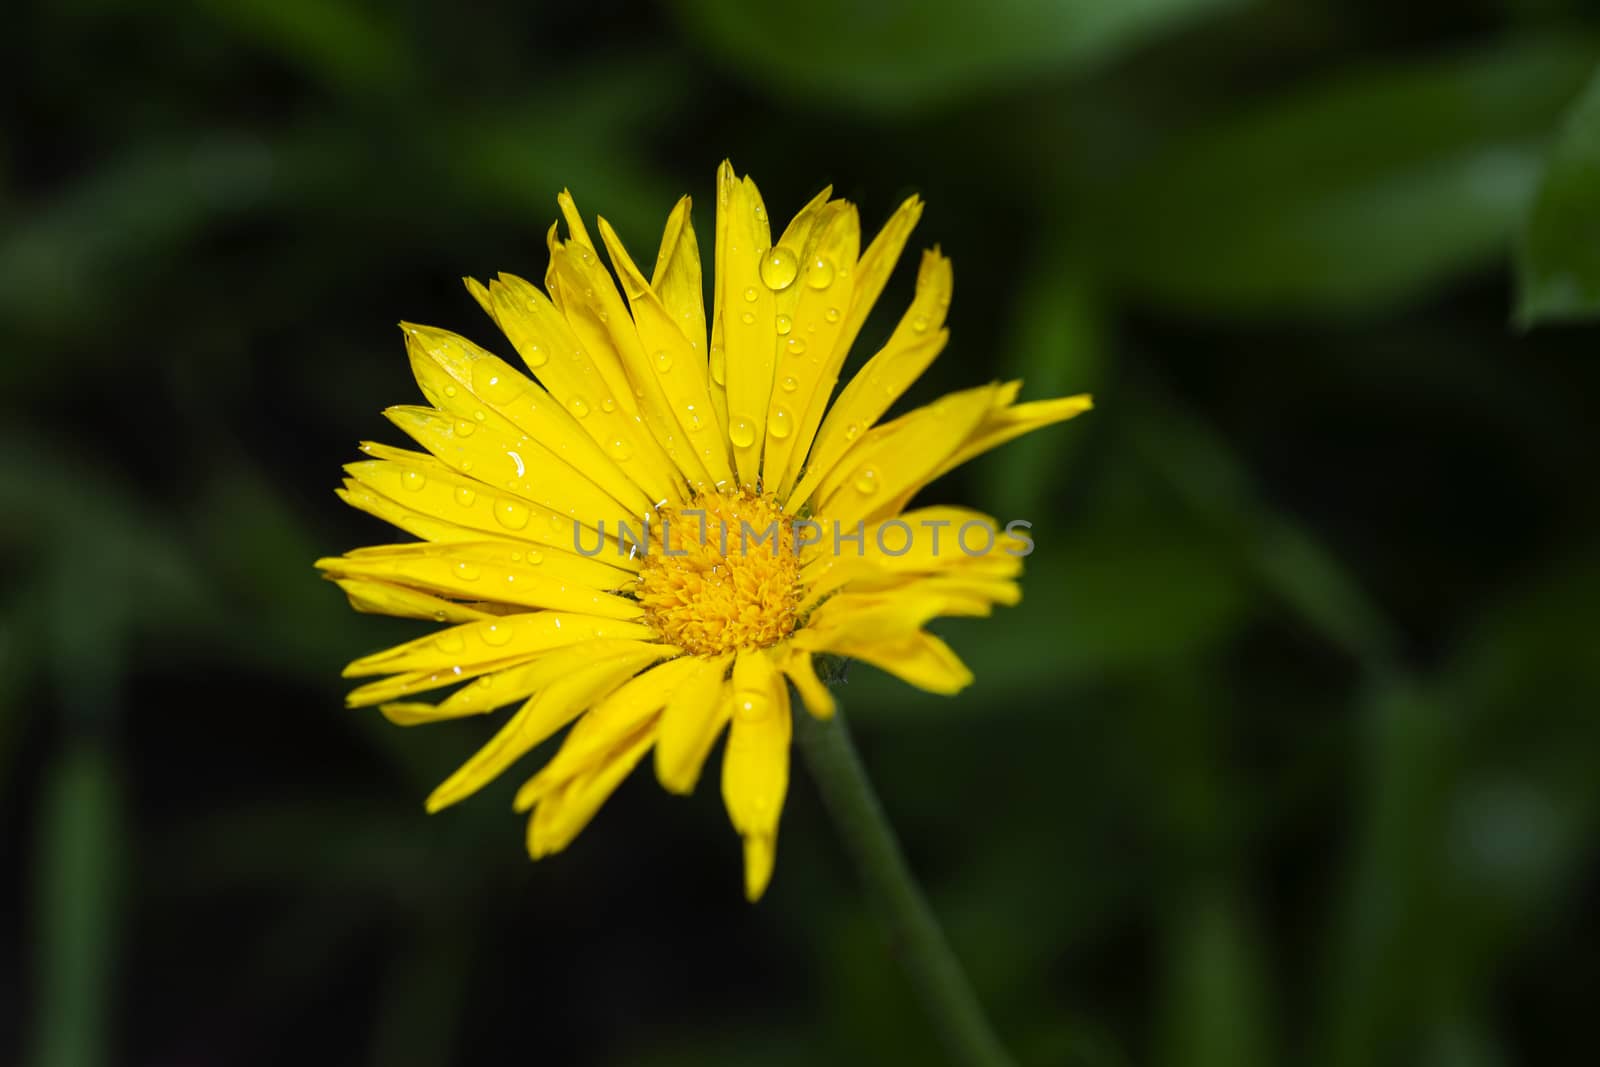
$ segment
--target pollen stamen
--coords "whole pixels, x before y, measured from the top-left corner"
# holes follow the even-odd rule
[[[711,655],[736,650],[768,647],[784,639],[795,629],[801,597],[793,523],[772,498],[741,491],[700,495],[681,508],[663,507],[652,524],[649,547],[641,566],[637,597],[646,610],[646,619],[665,641],[696,655]]]

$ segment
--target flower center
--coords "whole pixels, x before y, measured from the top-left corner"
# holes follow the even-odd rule
[[[699,495],[682,508],[663,507],[651,528],[649,549],[641,564],[638,599],[662,639],[692,654],[703,655],[771,646],[794,631],[800,598],[799,561],[795,553],[793,523],[772,498],[744,492]]]

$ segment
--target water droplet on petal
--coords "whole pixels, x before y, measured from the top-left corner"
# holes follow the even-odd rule
[[[467,437],[472,435],[476,431],[477,427],[475,423],[464,420],[457,420],[454,425],[454,431],[457,436],[462,437]]]
[[[799,337],[790,337],[786,343],[787,349],[791,355],[798,356],[802,354],[806,349],[806,343],[804,339]]]
[[[580,418],[586,417],[590,409],[587,401],[580,397],[573,397],[569,403],[569,407],[573,414]]]
[[[927,317],[919,314],[915,316],[912,322],[912,327],[915,332],[922,333],[926,331],[929,325]]]
[[[753,302],[757,300],[759,293],[754,287],[747,287],[744,292],[744,298],[746,302]]]
[[[519,530],[525,527],[529,520],[529,509],[524,505],[518,502],[509,500],[502,500],[496,505],[495,516],[502,526],[512,530]]]
[[[476,496],[475,490],[466,486],[460,486],[455,489],[454,494],[454,498],[457,504],[463,507],[470,507],[474,503]]]
[[[537,344],[530,344],[524,358],[526,363],[531,367],[536,368],[545,364],[548,360],[548,354]]]
[[[673,365],[673,358],[670,352],[664,349],[656,352],[655,357],[656,366],[660,372],[664,373],[669,371]]]
[[[725,378],[725,353],[722,345],[714,345],[710,347],[709,358],[710,371],[713,381],[718,385],[723,385]]]
[[[440,634],[435,640],[435,645],[439,650],[448,654],[456,654],[464,650],[466,646],[465,639],[459,631],[453,629]]]
[[[742,417],[735,417],[729,425],[729,438],[737,448],[748,448],[753,444],[755,437],[754,426],[750,419]]]
[[[707,421],[694,404],[688,404],[685,408],[688,428],[692,432],[697,432],[701,430],[707,425]]]
[[[792,328],[792,320],[789,315],[780,314],[776,316],[775,322],[776,332],[780,335],[785,335],[789,334]]]
[[[811,288],[820,290],[828,288],[834,281],[835,269],[831,261],[826,256],[817,256],[810,264],[806,274],[806,282]]]
[[[735,715],[742,721],[752,723],[762,721],[772,711],[772,702],[766,693],[759,690],[744,690],[736,693],[734,704]]]
[[[839,321],[841,316],[840,309],[836,307],[828,307],[825,311],[825,317],[827,321],[831,323]]]
[[[527,552],[527,562],[531,565],[537,565],[542,563],[543,558],[542,553],[538,550],[534,549]]]
[[[752,325],[755,321],[755,317],[754,313],[750,311],[746,311],[741,316],[741,321],[747,325]]]
[[[846,441],[853,440],[860,433],[860,428],[858,424],[852,423],[846,426],[844,433]]]
[[[610,451],[613,458],[619,461],[625,461],[631,457],[632,453],[631,447],[625,439],[619,437],[613,440],[610,445]]]
[[[510,624],[503,622],[493,622],[482,628],[479,635],[485,644],[496,647],[505,645],[512,639],[513,629]]]
[[[601,406],[603,411],[607,413],[614,412],[617,407],[617,403],[613,397],[607,397],[602,402]]]
[[[873,494],[878,488],[878,473],[874,467],[868,466],[862,468],[858,473],[854,484],[857,491],[865,495]]]
[[[458,388],[454,385],[447,385],[444,390],[444,396],[454,398],[458,393]]]
[[[458,561],[453,568],[456,575],[463,580],[475,580],[481,575],[481,569],[477,564],[467,561]]]
[[[782,408],[775,408],[769,413],[768,428],[769,435],[778,439],[786,438],[792,430],[792,417],[788,411]]]
[[[421,490],[426,483],[426,476],[420,471],[407,469],[402,475],[402,483],[405,488],[414,491]]]
[[[793,392],[797,390],[799,384],[797,379],[792,376],[787,376],[782,380],[781,385],[782,389],[787,392]]]
[[[760,273],[763,281],[771,290],[780,291],[786,289],[793,283],[798,273],[798,260],[794,252],[779,244],[770,249],[760,264]]]

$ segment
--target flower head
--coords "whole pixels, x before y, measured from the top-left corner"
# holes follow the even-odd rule
[[[944,506],[905,510],[921,487],[982,451],[1090,408],[1087,395],[1017,404],[1020,383],[988,383],[884,421],[885,414],[945,346],[951,265],[937,250],[924,253],[912,302],[889,339],[830,403],[844,361],[923,209],[909,198],[863,251],[856,207],[823,191],[774,240],[757,186],[726,163],[719,169],[713,311],[708,323],[702,296],[702,266],[685,196],[670,214],[654,269],[647,279],[602,217],[597,226],[621,291],[566,192],[558,198],[569,236],[551,227],[544,290],[517,276],[465,283],[534,377],[459,335],[403,323],[412,368],[428,404],[385,412],[424,452],[364,443],[365,461],[349,464],[341,498],[421,539],[317,561],[359,610],[431,620],[448,627],[349,664],[347,677],[381,676],[348,696],[404,726],[516,708],[491,740],[428,797],[430,812],[464,799],[570,723],[561,749],[516,795],[534,858],[565,848],[635,765],[652,752],[657,779],[672,792],[689,793],[718,737],[727,730],[721,792],[744,846],[747,896],[758,899],[769,879],[788,780],[792,683],[807,713],[825,719],[835,707],[812,662],[820,654],[860,659],[933,693],[955,693],[972,679],[965,666],[924,624],[939,616],[983,615],[1020,597],[1016,579],[1031,541],[979,513]],[[415,695],[462,683],[434,704]]]

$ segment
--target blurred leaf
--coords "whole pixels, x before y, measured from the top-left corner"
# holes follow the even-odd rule
[[[1027,273],[1014,311],[1015,319],[1004,374],[1023,379],[1025,401],[1097,391],[1104,377],[1106,358],[1104,310],[1092,278],[1077,260],[1075,249],[1062,241],[1050,241],[1044,262]],[[1069,476],[1072,459],[1089,438],[1079,423],[1069,432],[1049,431],[1027,435],[976,461],[975,477],[986,490],[981,505],[1004,522],[1018,517],[1033,520],[1042,515],[1045,503],[1059,492],[1072,492]]]
[[[115,973],[116,903],[121,892],[120,803],[108,755],[96,744],[79,741],[54,763],[46,779],[46,794],[39,809],[37,878],[33,903],[38,920],[34,927],[38,991],[32,1019],[34,1027],[33,1067],[87,1067],[110,1062],[110,1006],[108,994]]]
[[[1202,892],[1180,916],[1172,936],[1175,942],[1169,954],[1172,965],[1162,1061],[1172,1067],[1263,1067],[1274,1062],[1268,1044],[1266,991],[1259,952],[1236,900],[1217,891]]]
[[[315,3],[285,3],[274,0],[199,0],[198,6],[249,45],[266,48],[288,59],[333,89],[351,93],[393,89],[409,82],[418,69],[417,59],[404,36],[391,23],[368,6],[345,0],[319,0]]]
[[[1047,73],[1083,70],[1107,61],[1150,37],[1240,3],[1234,0],[1003,0],[986,5],[977,19],[971,6],[954,0],[889,0],[868,4],[823,0],[787,5],[754,4],[738,0],[678,0],[675,6],[686,29],[713,54],[751,80],[812,105],[859,107],[885,113],[915,111]]]
[[[1596,73],[1585,93],[1569,113],[1561,133],[1548,158],[1535,203],[1522,232],[1518,260],[1519,299],[1517,313],[1521,324],[1589,318],[1600,312],[1600,72]]]
[[[1469,56],[1341,75],[1328,83],[1280,97],[1251,113],[1199,130],[1151,160],[1097,216],[1107,268],[1138,293],[1201,313],[1350,313],[1387,307],[1469,270],[1483,268],[1502,254],[1534,188],[1548,129],[1593,64],[1594,49],[1584,40],[1511,43]]]

